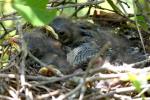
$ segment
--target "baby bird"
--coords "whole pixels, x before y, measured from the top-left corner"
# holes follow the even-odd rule
[[[76,24],[76,23],[69,19],[64,17],[56,17],[51,23],[50,25],[55,31],[58,35],[60,39],[61,43],[63,43],[65,45],[73,48],[79,46],[79,44],[85,41],[86,40],[84,36],[84,33],[88,33],[83,31],[85,30],[83,30],[77,25]]]
[[[70,48],[71,48],[71,50],[67,52],[67,60],[71,65],[76,66],[80,65],[87,62],[87,61],[97,53],[99,47],[96,43],[96,39],[94,38],[97,33],[97,31],[92,29],[95,29],[93,28],[93,24],[87,22],[80,23],[80,21],[78,22],[74,22],[71,20],[67,18],[61,17],[57,17],[52,21],[51,25],[55,31],[59,35],[60,39],[61,42],[66,46]]]
[[[33,29],[33,30],[29,32],[25,32],[24,34],[24,38],[27,44],[28,50],[36,57],[40,60],[47,65],[51,64],[56,66],[58,70],[59,70],[64,74],[71,72],[72,67],[71,66],[67,61],[66,59],[66,55],[62,48],[62,44],[58,41],[52,38],[47,36],[46,33],[44,33],[41,29],[37,28]],[[31,59],[26,59],[28,60],[27,64],[30,65],[34,66],[32,65],[36,62]]]

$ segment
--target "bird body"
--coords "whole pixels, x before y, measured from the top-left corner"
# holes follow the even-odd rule
[[[71,71],[71,67],[69,66],[71,66],[66,60],[66,55],[64,50],[63,52],[62,45],[59,41],[47,36],[47,34],[42,31],[42,30],[38,28],[34,28],[32,31],[28,32],[24,32],[24,40],[26,41],[28,49],[32,54],[42,62],[47,65],[51,64],[57,66],[57,67],[61,72],[66,73],[70,72]],[[34,64],[36,62],[32,60],[34,59],[27,59],[27,67],[29,64],[29,66]]]

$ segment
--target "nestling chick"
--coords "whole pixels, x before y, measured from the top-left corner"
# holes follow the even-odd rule
[[[59,55],[65,55],[63,51],[61,49],[61,44],[60,42],[49,37],[39,29],[37,28],[34,29],[30,32],[25,32],[24,34],[24,38],[27,43],[28,46],[32,53],[38,57],[40,57],[44,55],[49,52],[57,53]]]
[[[57,34],[58,32],[58,35],[60,39],[61,42],[65,45],[72,45],[72,46],[76,44],[76,42],[82,39],[82,34],[81,36],[79,28],[74,24],[76,23],[73,23],[73,21],[67,18],[61,17],[57,17],[51,22],[50,26],[51,25],[52,28],[53,26],[53,30],[54,29]]]
[[[62,48],[62,44],[58,41],[50,37],[49,37],[38,28],[33,29],[32,31],[24,33],[24,38],[27,44],[28,48],[35,57],[36,57],[43,62],[48,65],[51,64],[57,66],[57,69],[61,71],[61,72],[65,74],[69,72],[71,72],[71,67],[67,61],[66,60],[66,55]],[[26,63],[33,66],[32,64],[33,64],[31,59],[27,59],[30,60]]]

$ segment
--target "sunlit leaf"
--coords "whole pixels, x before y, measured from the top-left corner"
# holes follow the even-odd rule
[[[20,48],[18,44],[16,43],[12,43],[12,47],[13,47],[19,52],[20,52]]]
[[[20,14],[28,21],[32,23],[33,25],[40,26],[44,25],[48,23],[56,16],[56,12],[58,11],[54,10],[50,10],[50,11],[46,9],[46,5],[48,2],[48,0],[13,0],[12,4],[13,8],[17,10],[19,13]]]
[[[116,6],[112,0],[108,0],[106,1],[110,4],[114,11],[115,11],[120,14],[122,14],[122,12],[117,6],[117,4]]]
[[[141,84],[136,75],[134,74],[129,73],[129,79],[132,83],[134,87],[135,86],[136,89],[139,93],[141,90]]]

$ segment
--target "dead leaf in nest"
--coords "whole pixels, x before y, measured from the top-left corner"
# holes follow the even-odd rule
[[[99,12],[96,10],[95,9],[93,16],[92,14],[93,20],[94,22],[100,25],[105,26],[118,25],[118,24],[126,22],[127,19],[124,17],[115,13],[112,13],[103,11],[99,11]]]

